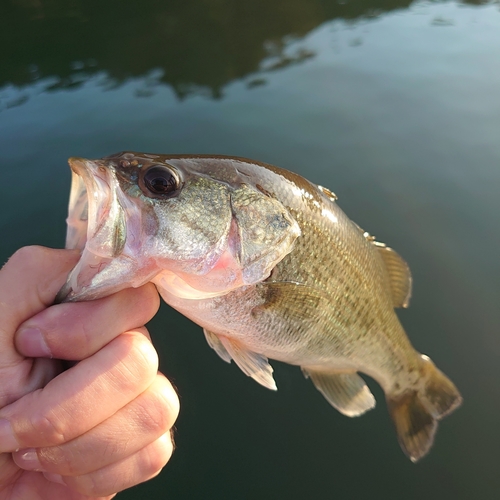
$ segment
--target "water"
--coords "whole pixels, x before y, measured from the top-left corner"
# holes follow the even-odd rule
[[[268,392],[222,361],[207,347],[200,329],[165,306],[150,325],[163,370],[179,388],[182,409],[176,428],[177,451],[160,477],[122,494],[118,498],[183,499],[384,499],[395,500],[490,499],[498,496],[500,386],[499,382],[500,224],[500,15],[498,3],[370,2],[305,0],[228,2],[214,0],[123,2],[10,1],[0,5],[0,200],[1,260],[26,243],[61,247],[70,178],[66,158],[75,154],[94,158],[124,149],[168,153],[213,153],[245,156],[289,168],[336,191],[341,206],[353,220],[399,251],[411,264],[415,282],[412,307],[399,315],[416,348],[430,355],[464,393],[465,405],[441,424],[432,454],[414,466],[400,452],[379,388],[371,383],[378,402],[376,410],[358,419],[347,419],[331,408],[296,368],[274,362],[279,392]]]

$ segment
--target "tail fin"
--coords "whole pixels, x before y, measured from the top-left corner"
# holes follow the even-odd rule
[[[401,448],[414,463],[427,454],[433,443],[439,420],[454,411],[462,402],[462,397],[452,382],[439,370],[435,366],[427,356],[422,355],[423,364],[421,368],[423,384],[396,396],[387,395],[387,400],[389,411],[394,422]]]

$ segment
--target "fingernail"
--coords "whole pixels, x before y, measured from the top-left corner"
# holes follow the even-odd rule
[[[28,448],[30,449],[25,449],[18,452],[13,455],[14,460],[17,465],[21,468],[25,470],[32,471],[42,471],[42,467],[40,463],[36,449],[32,448]]]
[[[51,352],[47,345],[40,329],[33,327],[26,327],[19,330],[16,336],[16,346],[20,353],[29,357],[47,357],[51,358],[52,356]]]
[[[19,449],[19,444],[16,439],[14,435],[12,427],[10,421],[4,419],[0,419],[0,453],[8,452],[12,452]]]
[[[66,484],[63,479],[61,475],[57,474],[44,472],[43,475],[47,480],[52,482],[61,484],[65,485]]]

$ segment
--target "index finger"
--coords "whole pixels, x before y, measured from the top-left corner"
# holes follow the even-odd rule
[[[155,287],[150,283],[136,289],[126,289],[104,298],[85,302],[71,302],[55,305],[44,310],[21,325],[16,335],[15,342],[18,351],[28,357],[50,357],[67,360],[81,360],[93,354],[121,333],[144,325],[155,315],[159,306],[159,298]]]

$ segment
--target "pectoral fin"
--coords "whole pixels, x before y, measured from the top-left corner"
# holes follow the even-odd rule
[[[310,377],[316,388],[320,391],[330,404],[343,414],[350,417],[360,416],[367,411],[375,407],[375,400],[373,395],[362,378],[355,372],[345,373],[325,372],[315,371],[302,367],[303,372],[307,378]]]
[[[222,336],[217,336],[217,341],[221,343],[221,347],[225,348],[226,352],[235,362],[242,371],[248,376],[252,378],[257,382],[267,388],[273,390],[278,390],[272,374],[273,370],[266,357],[260,354],[251,351],[247,349],[239,343]],[[224,360],[226,360],[220,347],[216,349],[209,340],[209,343]]]
[[[256,285],[257,290],[259,291],[264,300],[263,304],[254,308],[252,312],[254,316],[265,314],[277,315],[289,319],[295,319],[301,322],[305,320],[316,320],[320,311],[325,310],[328,306],[328,297],[320,290],[307,285],[293,282],[264,282]]]
[[[212,349],[216,351],[216,352],[225,362],[230,363],[231,361],[231,356],[226,349],[220,340],[217,335],[205,329],[203,329],[207,342]]]
[[[412,289],[412,278],[410,268],[404,259],[395,251],[384,244],[374,241],[373,243],[376,247],[384,263],[389,276],[394,308],[395,307],[408,307]]]

